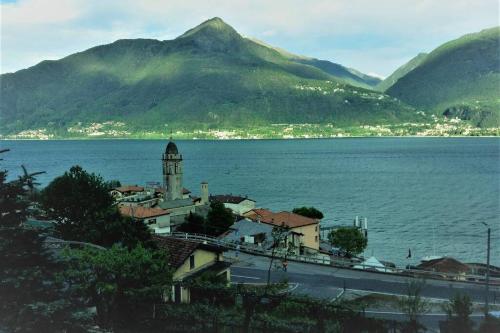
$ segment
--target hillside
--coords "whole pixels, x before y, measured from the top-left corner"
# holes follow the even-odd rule
[[[413,106],[431,110],[437,113],[473,121],[480,126],[499,126],[500,102],[500,26],[475,33],[469,34],[444,44],[433,51],[424,58],[418,66],[397,80],[386,92],[390,95],[402,100]]]
[[[333,76],[337,79],[347,84],[368,89],[373,89],[377,84],[381,83],[382,79],[365,74],[353,69],[345,67],[339,64],[324,60],[294,54],[280,48],[272,46],[264,42],[254,38],[250,38],[251,41],[276,51],[288,60],[302,64],[313,66]]]
[[[167,125],[171,128],[213,128],[230,127],[247,128],[275,123],[333,123],[339,126],[362,124],[397,123],[422,119],[414,109],[386,95],[349,85],[343,80],[317,67],[292,60],[274,49],[245,38],[219,18],[213,18],[188,31],[174,40],[162,41],[147,39],[119,40],[111,44],[95,47],[56,61],[44,61],[30,68],[1,76],[0,131],[4,134],[39,128],[55,129],[61,137],[75,127],[96,122],[119,122],[127,129],[126,133],[137,131],[165,131]]]
[[[375,86],[376,89],[380,91],[385,91],[397,82],[401,78],[420,65],[426,57],[428,53],[419,53],[418,55],[400,67],[394,72],[389,76]]]

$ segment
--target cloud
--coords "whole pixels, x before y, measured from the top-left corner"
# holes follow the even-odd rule
[[[376,72],[387,76],[404,61],[423,51],[428,51],[446,41],[467,33],[498,25],[498,0],[383,0],[379,1],[365,0],[207,0],[202,2],[195,0],[140,0],[20,0],[0,4],[1,16],[1,73],[13,71],[33,65],[44,59],[56,59],[100,44],[109,43],[120,38],[144,38],[171,39],[208,18],[219,16],[246,36],[252,36],[295,53],[332,60],[366,72]]]

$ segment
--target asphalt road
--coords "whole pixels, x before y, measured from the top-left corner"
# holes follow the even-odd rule
[[[271,277],[272,282],[277,282],[287,279],[289,283],[298,284],[295,292],[312,296],[332,299],[338,296],[339,290],[344,288],[354,290],[401,295],[405,294],[407,290],[407,282],[413,278],[390,274],[357,270],[345,269],[311,264],[307,264],[289,261],[287,272],[273,267]],[[458,292],[468,294],[474,302],[483,303],[485,298],[485,287],[481,284],[462,282],[427,279],[422,290],[422,296],[431,298],[448,299]],[[231,266],[232,282],[255,283],[266,283],[267,275],[270,259],[266,257],[253,256],[240,253],[235,263]],[[500,303],[500,286],[490,286],[490,303]]]
[[[339,297],[344,288],[348,290],[389,294],[394,295],[404,295],[407,290],[407,282],[412,279],[407,277],[374,272],[334,268],[317,265],[289,262],[287,272],[274,266],[271,272],[271,282],[277,282],[287,280],[293,293],[306,295],[318,298],[324,298],[332,301]],[[483,285],[461,282],[434,280],[429,279],[425,281],[421,294],[423,297],[447,300],[458,292],[468,294],[475,303],[484,303],[485,297],[485,289]],[[266,283],[270,259],[266,257],[253,256],[240,253],[231,267],[232,283],[253,283],[257,284]],[[439,322],[446,318],[445,313],[429,313],[421,316],[420,320],[428,329],[437,329]],[[396,311],[366,311],[366,315],[373,317],[389,319],[401,321],[406,319],[404,314]],[[500,303],[500,286],[490,287],[490,303]],[[477,322],[483,318],[483,314],[473,314],[472,319]],[[234,258],[234,252],[229,254]]]

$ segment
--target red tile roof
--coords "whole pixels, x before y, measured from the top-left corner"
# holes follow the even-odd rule
[[[319,223],[319,220],[307,217],[302,216],[294,213],[284,211],[277,213],[271,211],[266,209],[254,209],[242,215],[255,221],[260,220],[261,222],[278,226],[284,225],[290,228],[295,228]]]
[[[120,213],[123,215],[141,219],[159,216],[168,215],[169,213],[168,211],[160,208],[154,208],[138,206],[131,207],[129,206],[123,205],[119,207]]]
[[[128,186],[123,186],[115,188],[113,189],[122,193],[129,192],[142,192],[144,191],[144,187],[139,186],[135,185],[126,185]]]

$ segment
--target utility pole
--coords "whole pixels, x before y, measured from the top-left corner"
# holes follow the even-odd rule
[[[487,223],[483,222],[482,222],[484,225],[488,227],[487,232],[487,265],[486,272],[485,301],[485,315],[489,315],[489,285],[490,265],[490,245],[491,229]]]

